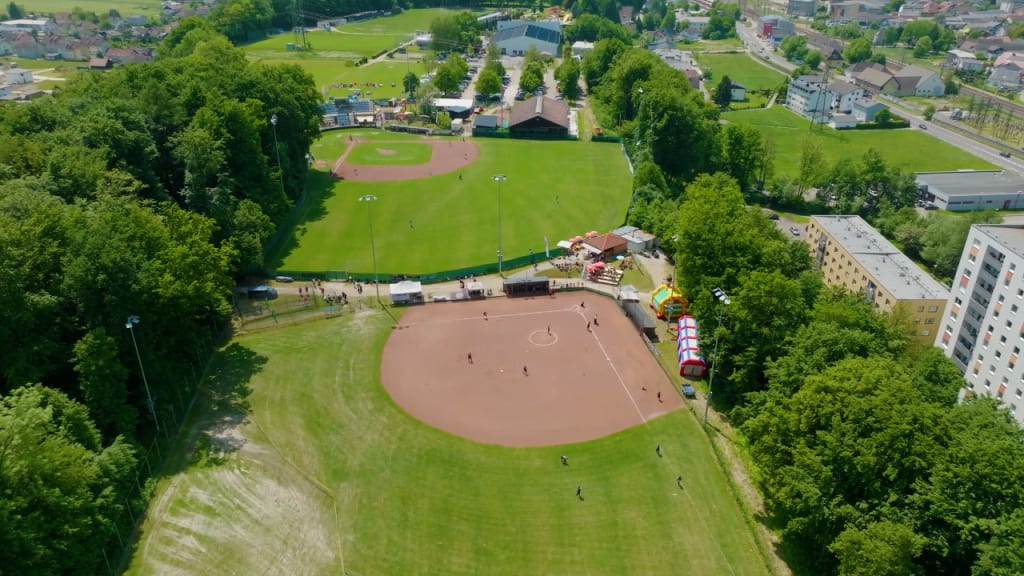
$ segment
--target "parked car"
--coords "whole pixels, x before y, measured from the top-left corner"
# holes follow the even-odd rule
[[[1005,158],[1010,158],[1011,156],[1012,155],[1008,152],[1004,151],[1000,151],[999,154],[1001,156]]]
[[[773,212],[769,212],[768,217],[769,219],[775,221],[779,220],[780,218],[778,214]]]
[[[690,399],[696,398],[696,392],[692,385],[684,382],[680,386],[681,390],[683,394],[686,398],[692,398]]]
[[[917,126],[922,130],[927,130],[928,128],[926,124],[922,123],[921,123]]]
[[[799,228],[795,226],[791,226],[788,231],[794,236],[800,237],[801,233]]]

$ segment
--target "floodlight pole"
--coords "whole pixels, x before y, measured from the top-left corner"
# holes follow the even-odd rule
[[[703,427],[707,426],[709,408],[713,391],[712,387],[715,370],[717,363],[719,339],[719,333],[721,328],[725,306],[730,305],[730,300],[727,294],[720,288],[715,287],[712,291],[721,304],[718,311],[718,324],[715,335],[715,341],[714,352],[708,386],[708,392],[706,398],[703,422]]]
[[[378,198],[374,195],[363,195],[358,198],[358,202],[367,202],[367,209],[371,246],[371,254],[373,266],[374,282],[376,297],[378,304],[380,304],[379,281],[377,270],[377,266],[375,254],[375,246],[372,219],[372,211],[370,206],[370,202],[377,201]]]
[[[508,178],[503,174],[493,175],[492,179],[497,182],[498,188],[498,247],[497,252],[499,275],[501,277],[503,270],[502,237],[501,197],[502,182],[503,182]]]
[[[276,127],[278,122],[278,118],[277,114],[273,114],[270,119],[271,124],[274,137],[275,149],[278,171],[279,169],[279,180],[282,193],[285,194],[285,189],[283,179],[283,169],[281,165],[278,140],[276,131]]]
[[[139,316],[133,315],[128,317],[125,326],[129,331],[140,369],[141,374],[147,399],[147,405],[154,422],[156,430],[160,432],[160,425],[155,410],[155,404],[149,389],[148,382],[144,369],[140,354],[134,334],[133,326],[140,322]]]

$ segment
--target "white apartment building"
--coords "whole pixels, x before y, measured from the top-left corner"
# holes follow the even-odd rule
[[[827,89],[825,80],[822,76],[805,75],[790,80],[787,91],[785,106],[794,112],[808,118],[817,117],[824,122],[831,102],[831,95]]]
[[[1024,345],[1024,225],[973,225],[969,234],[942,320],[944,327],[939,331],[936,343],[964,374],[965,382],[961,397],[969,394],[990,396],[1000,399],[1019,422],[1024,423],[1024,362],[1019,361]]]

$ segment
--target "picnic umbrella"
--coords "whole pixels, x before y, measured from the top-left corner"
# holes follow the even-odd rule
[[[596,231],[591,231],[586,234],[586,236],[589,238],[595,237],[599,235],[600,234]]]
[[[582,236],[578,235],[574,237],[572,241],[575,242],[580,242],[584,239]]]

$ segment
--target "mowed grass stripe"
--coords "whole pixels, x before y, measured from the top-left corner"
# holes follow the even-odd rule
[[[785,109],[780,103],[770,109],[749,110],[723,113],[722,117],[727,121],[754,126],[771,142],[774,149],[776,174],[797,177],[805,141],[810,141],[821,151],[829,165],[843,158],[857,159],[870,149],[876,149],[887,162],[903,170],[915,172],[966,169],[997,169],[993,165],[969,153],[918,130],[905,129],[893,130],[834,130],[826,126],[809,129],[810,122]]]
[[[496,262],[498,238],[498,186],[491,177],[504,173],[508,178],[502,185],[502,248],[506,258],[527,255],[529,248],[542,255],[546,235],[552,248],[559,240],[592,230],[605,232],[623,223],[631,191],[631,177],[618,144],[567,141],[535,141],[474,138],[481,151],[479,159],[465,169],[445,175],[411,181],[389,182],[338,181],[322,195],[311,198],[313,219],[299,224],[276,258],[270,260],[270,268],[294,271],[340,271],[369,272],[373,269],[366,207],[356,201],[364,193],[379,197],[372,205],[378,271],[383,274],[422,274]],[[319,160],[334,161],[326,151],[344,147],[345,134],[327,134],[336,140],[314,153]],[[434,154],[445,152],[443,144]]]
[[[341,561],[321,544],[334,538],[343,549],[345,569],[357,574],[767,574],[750,532],[695,417],[688,410],[673,413],[613,436],[572,446],[524,449],[477,444],[423,425],[397,408],[380,385],[377,365],[393,320],[384,313],[297,325],[237,339],[236,353],[221,355],[217,364],[244,364],[219,371],[243,377],[252,416],[244,427],[247,447],[220,467],[183,470],[169,487],[165,481],[157,498],[174,503],[150,519],[144,530],[149,546],[140,546],[129,573],[142,574],[171,565],[176,573],[321,573],[340,570]],[[228,500],[236,486],[221,470],[244,469],[248,486],[279,482],[279,499],[269,496],[261,508],[249,497],[201,507],[201,494],[218,493]],[[314,477],[334,492],[340,517],[336,524],[327,501],[321,510],[300,516],[280,514],[274,509],[326,499],[304,476]],[[287,553],[273,538],[291,533],[320,534],[303,554]],[[285,466],[267,466],[280,455],[304,470],[302,474]],[[209,554],[172,555],[183,548],[207,550]],[[575,486],[583,485],[585,501],[575,499]],[[676,488],[676,475],[683,474],[685,489]],[[569,467],[559,464],[560,454],[569,455]],[[266,517],[278,522],[268,535]],[[665,457],[655,455],[655,444],[661,443]]]

